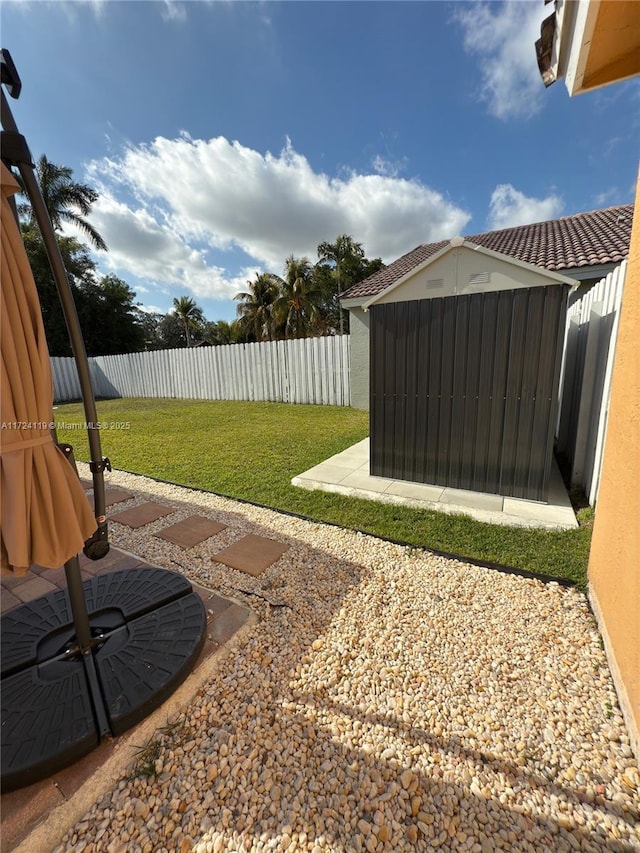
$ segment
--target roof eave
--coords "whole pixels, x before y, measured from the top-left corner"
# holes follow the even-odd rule
[[[383,295],[387,295],[399,287],[406,281],[426,268],[447,253],[456,246],[464,244],[463,238],[452,238],[449,243],[404,274],[394,282],[382,290],[368,298],[362,306],[365,313],[370,306],[380,299]]]
[[[400,278],[386,288],[368,298],[360,305],[365,312],[374,304],[394,291],[411,278],[428,267],[449,252],[462,247],[490,258],[504,262],[516,267],[545,276],[551,279],[556,283],[574,287],[576,283],[575,279],[554,271],[547,270],[543,267],[525,262],[508,255],[494,251],[460,237],[456,237],[451,240],[449,244],[406,273]]]
[[[344,298],[345,297],[340,297],[340,302],[343,309],[348,310],[353,309],[351,308],[361,307],[364,303],[369,297],[366,294],[361,296]]]
[[[600,279],[605,277],[623,263],[623,260],[602,264],[567,268],[562,273],[574,282],[579,282],[589,279]]]

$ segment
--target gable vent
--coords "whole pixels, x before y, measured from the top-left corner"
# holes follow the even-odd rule
[[[427,280],[427,288],[431,289],[442,288],[444,287],[444,279],[440,278],[441,279],[437,279]]]
[[[488,284],[490,281],[490,272],[485,272],[475,273],[469,276],[469,284],[475,286],[483,284]]]

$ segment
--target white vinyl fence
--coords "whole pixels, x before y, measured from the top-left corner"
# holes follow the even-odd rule
[[[94,392],[97,397],[146,397],[224,400],[266,401],[343,406],[350,405],[349,368],[349,335],[284,341],[167,350],[89,358],[89,362]],[[52,358],[55,402],[79,399],[81,395],[74,358]]]
[[[557,434],[557,450],[565,455],[571,466],[571,485],[582,487],[591,505],[595,504],[598,491],[607,421],[621,301],[627,264],[626,260],[605,278],[600,281],[568,309]]]
[[[284,402],[344,406],[350,405],[349,366],[349,336],[340,336],[265,343],[191,348],[89,358],[95,395],[99,397],[150,397]],[[568,308],[559,395],[560,401],[556,433],[558,451],[566,457],[571,467],[571,484],[583,488],[591,505],[595,504],[599,486],[621,300],[627,263],[623,263]],[[80,399],[80,390],[74,360],[70,358],[52,358],[56,402]]]

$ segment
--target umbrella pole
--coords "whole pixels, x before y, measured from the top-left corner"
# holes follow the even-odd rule
[[[89,426],[88,433],[94,488],[95,513],[99,531],[93,537],[105,554],[108,549],[106,526],[106,509],[103,472],[109,463],[102,458],[97,415],[86,352],[75,305],[64,265],[53,227],[33,169],[33,162],[25,139],[19,133],[4,91],[0,86],[1,105],[1,120],[3,131],[3,157],[17,165],[39,227],[54,276],[78,372],[86,419]],[[67,588],[78,646],[82,655],[97,723],[101,736],[108,734],[110,730],[92,653],[90,621],[83,589],[78,557],[74,556],[65,565]],[[7,83],[5,73],[17,78],[17,72],[9,70],[3,50],[3,83]],[[16,95],[21,91],[18,84]]]
[[[36,220],[38,224],[53,273],[69,336],[78,374],[88,430],[88,437],[91,461],[90,465],[93,477],[95,514],[98,525],[98,532],[93,538],[99,537],[104,551],[103,556],[108,551],[104,485],[104,470],[109,467],[109,462],[102,457],[100,437],[97,427],[98,420],[85,345],[79,323],[77,311],[60,251],[46,206],[34,173],[32,159],[25,140],[19,133],[4,90],[1,90],[1,120],[5,132],[3,140],[3,158],[9,153],[7,149],[11,147],[12,160],[18,168]]]
[[[82,656],[98,730],[101,738],[111,733],[105,707],[92,653],[92,638],[88,612],[81,577],[78,557],[74,556],[64,564],[68,593],[76,636],[76,641]]]

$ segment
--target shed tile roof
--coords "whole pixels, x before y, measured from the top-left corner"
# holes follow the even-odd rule
[[[468,241],[527,263],[543,267],[548,270],[558,272],[567,270],[620,262],[628,256],[634,204],[627,204],[537,223],[509,228],[465,237]],[[422,244],[345,292],[342,298],[368,297],[379,293],[449,244],[449,240],[426,244]]]

